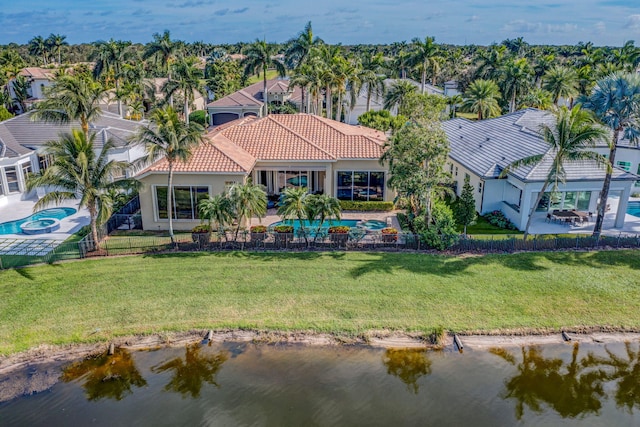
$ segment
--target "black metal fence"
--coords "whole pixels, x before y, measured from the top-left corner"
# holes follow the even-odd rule
[[[85,239],[79,242],[62,244],[41,255],[26,252],[0,255],[0,268],[12,268],[39,263],[55,262],[60,260],[93,257],[168,252],[173,251],[372,251],[438,252],[424,244],[418,235],[402,233],[395,235],[369,234],[361,235],[336,234],[332,235],[306,236],[277,232],[255,233],[241,231],[237,236],[231,232],[226,233],[198,234],[185,233],[177,234],[173,243],[168,236],[158,234],[144,235],[113,235],[106,237],[97,248],[92,241]],[[578,235],[574,237],[540,235],[525,241],[520,237],[462,238],[453,246],[443,252],[448,254],[467,253],[510,253],[522,251],[591,250],[606,249],[629,249],[640,248],[640,236],[602,236],[597,239],[590,236]]]

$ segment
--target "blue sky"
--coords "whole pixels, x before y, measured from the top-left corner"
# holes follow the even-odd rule
[[[390,43],[429,35],[435,36],[437,42],[460,44],[487,44],[521,36],[530,44],[574,44],[580,41],[591,41],[597,45],[620,45],[627,40],[636,40],[640,45],[640,0],[453,0],[449,1],[383,0],[356,1],[340,0],[311,1],[307,0],[232,0],[82,0],[4,0],[0,12],[0,45],[12,42],[25,43],[35,35],[64,34],[70,43],[89,42],[111,38],[144,42],[150,41],[153,33],[169,29],[173,38],[189,41],[201,40],[212,43],[231,43],[265,38],[269,41],[285,41],[301,30],[307,21],[312,21],[314,32],[329,43]]]

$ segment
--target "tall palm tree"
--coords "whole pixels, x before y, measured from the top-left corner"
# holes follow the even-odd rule
[[[178,42],[171,40],[170,34],[170,30],[165,30],[162,34],[156,33],[153,34],[153,41],[148,44],[142,56],[144,60],[151,58],[153,58],[163,71],[167,72],[167,77],[170,82],[172,79],[172,64],[181,54],[180,44]],[[173,108],[173,101],[172,97],[169,97],[169,103]]]
[[[317,60],[319,61],[321,79],[324,85],[326,110],[326,117],[331,119],[333,110],[333,89],[338,85],[340,81],[337,70],[341,61],[344,59],[340,51],[340,47],[336,46],[322,45],[318,50]]]
[[[302,90],[303,97],[302,102],[302,111],[315,114],[319,114],[318,107],[318,98],[323,85],[321,77],[321,68],[319,62],[316,58],[314,58],[306,64],[302,65],[299,69],[294,72],[289,82],[289,88],[300,87]],[[305,99],[303,94],[308,93],[308,97]]]
[[[96,51],[95,65],[93,71],[93,76],[97,79],[106,73],[112,73],[115,83],[115,87],[116,93],[120,92],[120,87],[121,81],[124,76],[123,69],[130,52],[129,48],[132,42],[110,39],[109,41],[99,41],[95,43]],[[122,102],[118,96],[118,115],[122,118]]]
[[[503,45],[492,45],[485,51],[480,51],[478,57],[478,65],[474,75],[476,79],[496,80],[499,77],[500,69],[504,66],[507,48]]]
[[[391,110],[395,107],[397,107],[399,112],[403,110],[404,102],[408,95],[412,94],[417,92],[417,88],[411,81],[402,79],[393,82],[387,91],[385,96],[384,109]]]
[[[43,61],[43,66],[47,66],[47,52],[48,48],[46,40],[41,36],[34,36],[29,42],[29,54],[36,56],[41,56]]]
[[[606,159],[601,155],[589,150],[594,147],[596,142],[606,137],[607,133],[605,129],[598,125],[590,112],[583,110],[578,105],[570,109],[563,107],[554,111],[555,125],[543,124],[540,129],[549,148],[546,153],[529,156],[518,160],[507,166],[500,175],[505,177],[509,172],[520,167],[540,164],[547,157],[551,156],[551,165],[541,189],[535,201],[530,210],[524,233],[524,239],[526,240],[535,210],[540,203],[547,189],[551,185],[553,191],[557,191],[559,183],[564,183],[566,176],[565,166],[569,163],[591,160],[599,164],[606,164]]]
[[[358,87],[360,83],[357,66],[351,61],[341,56],[338,60],[334,69],[334,75],[335,89],[337,96],[337,103],[335,117],[335,121],[341,121],[344,96],[349,92],[350,97],[349,104],[352,109],[355,105],[357,98]]]
[[[534,108],[544,110],[550,109],[551,106],[555,104],[552,103],[552,95],[548,91],[536,87],[528,92],[520,99],[519,108]]]
[[[294,218],[298,220],[306,242],[308,243],[306,230],[304,226],[304,220],[307,219],[308,212],[307,205],[307,198],[310,196],[307,188],[303,187],[297,188],[292,187],[284,190],[282,199],[278,208],[277,213],[285,220]]]
[[[57,51],[58,59],[58,64],[61,65],[61,50],[62,46],[68,46],[68,42],[66,40],[66,35],[55,34],[51,33],[47,39],[47,42],[53,52]]]
[[[61,135],[60,140],[47,142],[44,147],[44,153],[52,155],[54,160],[52,165],[39,175],[32,175],[27,181],[28,190],[43,186],[52,186],[56,190],[46,193],[34,206],[34,212],[52,204],[59,204],[65,200],[79,200],[79,208],[86,207],[89,212],[92,237],[94,244],[98,244],[97,226],[104,223],[111,215],[113,201],[110,195],[109,191],[113,189],[128,189],[135,185],[135,181],[130,179],[112,181],[112,177],[118,175],[129,166],[128,162],[108,160],[109,151],[114,147],[114,143],[109,139],[96,156],[95,133],[87,137],[81,130],[74,129],[69,133]]]
[[[615,165],[615,159],[618,140],[622,135],[633,144],[637,145],[640,135],[640,77],[636,74],[627,74],[619,72],[599,80],[590,95],[581,99],[584,108],[592,110],[599,121],[612,131],[612,139],[609,144],[610,151],[608,159],[611,166]],[[596,222],[594,228],[593,237],[599,237],[601,233],[610,186],[612,174],[612,169],[608,168],[600,195]]]
[[[268,68],[274,68],[277,72],[279,76],[283,77],[287,74],[283,63],[276,58],[277,50],[277,46],[258,39],[255,42],[248,46],[245,52],[245,57],[242,62],[243,69],[246,76],[258,74],[259,75],[261,71],[263,75],[263,88],[264,116],[268,115],[267,75]]]
[[[424,41],[418,38],[414,38],[412,41],[413,46],[412,57],[412,64],[420,69],[421,75],[421,92],[425,93],[426,78],[428,69],[433,58],[439,54],[439,50],[435,42],[435,37],[426,37]]]
[[[52,86],[47,89],[47,98],[36,105],[35,113],[31,116],[32,120],[42,120],[46,122],[67,123],[78,120],[85,135],[85,139],[89,139],[89,124],[100,116],[102,112],[98,105],[104,93],[104,88],[97,82],[82,73],[72,75],[62,75],[56,78]]]
[[[176,163],[180,162],[184,163],[190,159],[194,148],[202,141],[203,128],[197,123],[187,124],[179,119],[178,115],[171,106],[154,110],[150,117],[150,125],[139,129],[132,139],[130,143],[144,146],[147,153],[147,161],[154,161],[161,156],[165,159],[168,165],[167,210],[167,215],[169,223],[169,232],[171,243],[175,245],[173,226],[173,211],[172,207],[173,179],[174,170]]]
[[[381,52],[375,55],[365,55],[362,61],[361,71],[359,74],[359,81],[361,88],[367,94],[366,111],[368,112],[370,108],[371,99],[383,97],[385,89],[384,82],[385,75],[383,74],[384,60]]]
[[[174,70],[174,79],[169,81],[164,85],[163,90],[171,97],[178,91],[182,94],[184,99],[183,110],[184,117],[187,124],[189,123],[189,107],[194,101],[196,91],[203,92],[201,81],[203,77],[202,71],[195,65],[199,62],[194,56],[177,61],[173,66]]]
[[[500,108],[498,102],[501,96],[499,89],[494,81],[480,79],[475,81],[470,85],[465,93],[465,99],[462,106],[470,111],[478,114],[478,120],[479,120],[500,115]]]
[[[578,93],[578,74],[574,69],[562,66],[554,66],[545,73],[543,88],[552,94],[553,103],[557,106],[560,97],[570,99],[570,107],[572,107],[573,99]]]
[[[229,195],[237,223],[237,227],[235,232],[236,240],[243,221],[245,218],[250,221],[253,216],[257,216],[259,220],[265,216],[267,208],[267,195],[262,185],[254,184],[251,181],[243,184],[234,184],[229,190]]]
[[[518,96],[527,90],[531,85],[531,81],[532,70],[525,58],[519,58],[519,59],[507,61],[500,71],[501,77],[502,91],[503,95],[509,99],[509,113],[514,112],[516,109]]]
[[[288,47],[285,51],[285,60],[286,64],[290,69],[297,70],[301,66],[307,62],[313,48],[318,46],[324,42],[318,36],[314,37],[311,22],[309,21],[301,32],[294,38],[290,39],[287,43]]]

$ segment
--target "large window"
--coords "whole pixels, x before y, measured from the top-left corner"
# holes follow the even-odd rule
[[[193,220],[198,218],[198,212],[197,208],[198,202],[208,196],[208,187],[177,186],[173,188],[173,199],[172,203],[173,219]],[[156,200],[158,216],[161,219],[167,219],[167,187],[158,186],[156,189]]]
[[[339,171],[337,174],[337,198],[341,200],[356,200],[361,201],[380,200],[384,200],[384,172],[352,171]]]
[[[589,208],[591,197],[591,192],[587,191],[580,192],[553,192],[555,193],[545,192],[542,198],[536,209],[539,212],[546,212],[546,211],[563,209],[572,210],[587,211]]]
[[[619,168],[624,170],[628,172],[631,168],[631,164],[630,162],[622,161],[617,161],[617,165]]]
[[[15,167],[6,167],[5,172],[7,183],[9,193],[19,192],[19,185],[17,172]]]
[[[54,159],[52,155],[48,155],[47,154],[43,155],[38,155],[38,163],[40,171],[43,171],[49,167],[54,163]]]

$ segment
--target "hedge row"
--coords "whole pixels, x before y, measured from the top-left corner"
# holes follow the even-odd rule
[[[393,210],[394,206],[393,202],[386,201],[346,201],[340,200],[340,205],[342,210],[369,211],[389,211]]]

